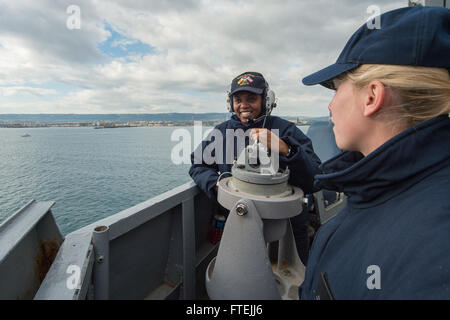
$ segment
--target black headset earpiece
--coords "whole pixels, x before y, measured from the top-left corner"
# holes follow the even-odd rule
[[[270,89],[269,85],[268,84],[266,80],[266,87],[263,93],[263,110],[262,110],[267,116],[271,114],[272,110],[276,107],[276,100],[274,91]]]
[[[228,90],[227,95],[227,108],[229,112],[234,112],[233,104],[233,100],[231,96],[231,94]]]

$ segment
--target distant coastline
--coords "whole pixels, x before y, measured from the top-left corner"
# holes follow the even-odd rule
[[[194,125],[194,121],[201,121],[203,126],[214,126],[230,118],[230,113],[161,113],[157,114],[0,114],[0,128],[28,128],[51,127],[92,127],[97,129],[112,128],[142,127],[153,126],[190,126]],[[299,125],[309,125],[314,122],[319,121],[326,121],[329,117],[319,117],[283,116],[283,118]]]

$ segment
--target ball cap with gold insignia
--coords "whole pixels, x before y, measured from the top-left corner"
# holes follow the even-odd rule
[[[257,72],[245,72],[234,78],[231,84],[231,88],[230,95],[232,95],[240,91],[247,91],[252,92],[258,94],[262,94],[267,86],[266,81],[263,76],[263,75]]]

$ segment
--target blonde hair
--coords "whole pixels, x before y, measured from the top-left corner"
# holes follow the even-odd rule
[[[382,115],[388,115],[390,120],[402,126],[408,128],[427,120],[441,115],[450,113],[450,79],[449,72],[443,68],[391,65],[384,65],[366,64],[346,73],[338,78],[350,79],[357,88],[363,88],[368,86],[371,81],[377,80],[383,83],[393,93],[395,104],[381,110]]]

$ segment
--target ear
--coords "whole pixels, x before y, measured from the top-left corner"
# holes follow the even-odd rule
[[[385,102],[387,91],[384,85],[380,81],[374,80],[376,81],[371,81],[366,89],[366,94],[364,98],[364,105],[363,116],[369,117],[373,115],[380,110],[383,106]]]

